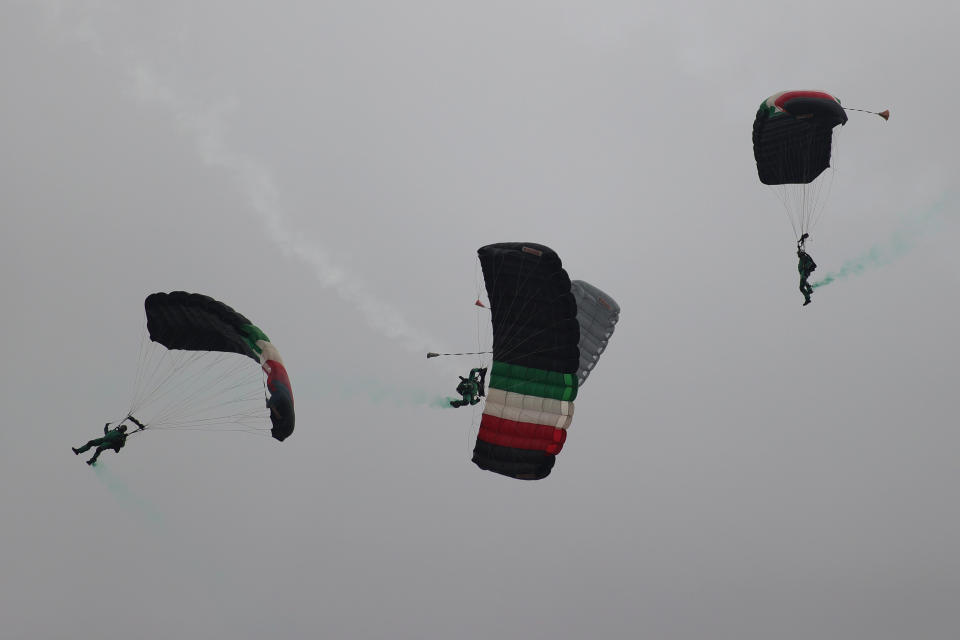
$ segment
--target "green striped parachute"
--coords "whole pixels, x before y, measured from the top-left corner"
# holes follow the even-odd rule
[[[574,412],[574,404],[580,389],[605,350],[619,318],[620,308],[610,295],[583,281],[571,281],[557,254],[549,247],[533,243],[499,243],[480,248],[478,252],[489,302],[493,341],[489,385],[472,460],[480,468],[518,479],[540,479],[549,475],[565,442]]]

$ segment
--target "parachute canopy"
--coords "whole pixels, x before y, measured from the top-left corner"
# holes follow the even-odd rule
[[[479,248],[478,253],[489,299],[493,332],[493,357],[486,400],[472,461],[483,469],[520,479],[540,479],[548,476],[565,441],[579,387],[605,348],[619,314],[619,307],[610,296],[585,282],[571,283],[558,255],[549,247],[533,243],[500,243]]]
[[[756,115],[753,131],[754,153],[760,181],[768,185],[791,184],[810,184],[830,165],[833,127],[847,123],[847,116],[838,99],[823,91],[787,91],[773,95],[761,104]]]
[[[256,361],[267,375],[266,385],[271,395],[267,401],[272,424],[271,435],[281,442],[292,434],[295,422],[294,405],[291,384],[279,353],[265,334],[245,317],[225,304],[205,295],[180,291],[168,293],[153,293],[144,300],[148,332],[151,340],[173,350],[226,352],[244,355]]]
[[[760,105],[753,125],[753,145],[758,174],[761,183],[772,186],[786,209],[797,238],[811,230],[816,223],[825,200],[822,194],[824,181],[829,185],[831,177],[817,180],[831,164],[834,128],[847,122],[847,115],[837,98],[823,91],[785,91],[771,96]]]
[[[595,366],[606,347],[619,319],[620,307],[612,297],[593,285],[581,280],[572,280],[571,289],[577,304],[577,318],[580,328],[579,353],[580,357],[577,375],[580,388],[585,382],[587,377]]]

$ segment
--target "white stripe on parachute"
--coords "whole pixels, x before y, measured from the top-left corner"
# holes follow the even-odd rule
[[[514,421],[545,425],[565,430],[570,426],[574,412],[574,403],[570,402],[506,391],[491,387],[487,392],[486,401],[483,413],[496,417]]]

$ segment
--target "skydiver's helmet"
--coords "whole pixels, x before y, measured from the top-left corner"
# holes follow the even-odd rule
[[[125,425],[121,425],[118,427],[118,431],[121,433],[123,433],[127,431],[127,425],[123,424]]]

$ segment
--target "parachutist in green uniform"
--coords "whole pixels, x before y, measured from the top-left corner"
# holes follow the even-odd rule
[[[805,299],[803,306],[810,304],[813,290],[812,286],[808,283],[808,278],[816,268],[817,266],[809,254],[806,253],[802,248],[798,248],[797,255],[799,259],[798,265],[798,269],[800,276],[800,283],[799,288]]]
[[[450,401],[451,406],[456,408],[467,405],[475,405],[480,401],[480,397],[485,395],[484,391],[486,368],[475,368],[470,371],[468,378],[459,376],[461,381],[456,388],[457,393],[461,394],[463,400],[454,400]]]
[[[91,459],[87,461],[87,465],[93,465],[104,450],[113,449],[117,454],[125,444],[127,436],[127,426],[122,424],[112,429],[108,428],[110,423],[109,422],[104,425],[104,436],[100,438],[92,439],[80,448],[71,448],[76,455],[82,453],[96,446],[96,451]]]

